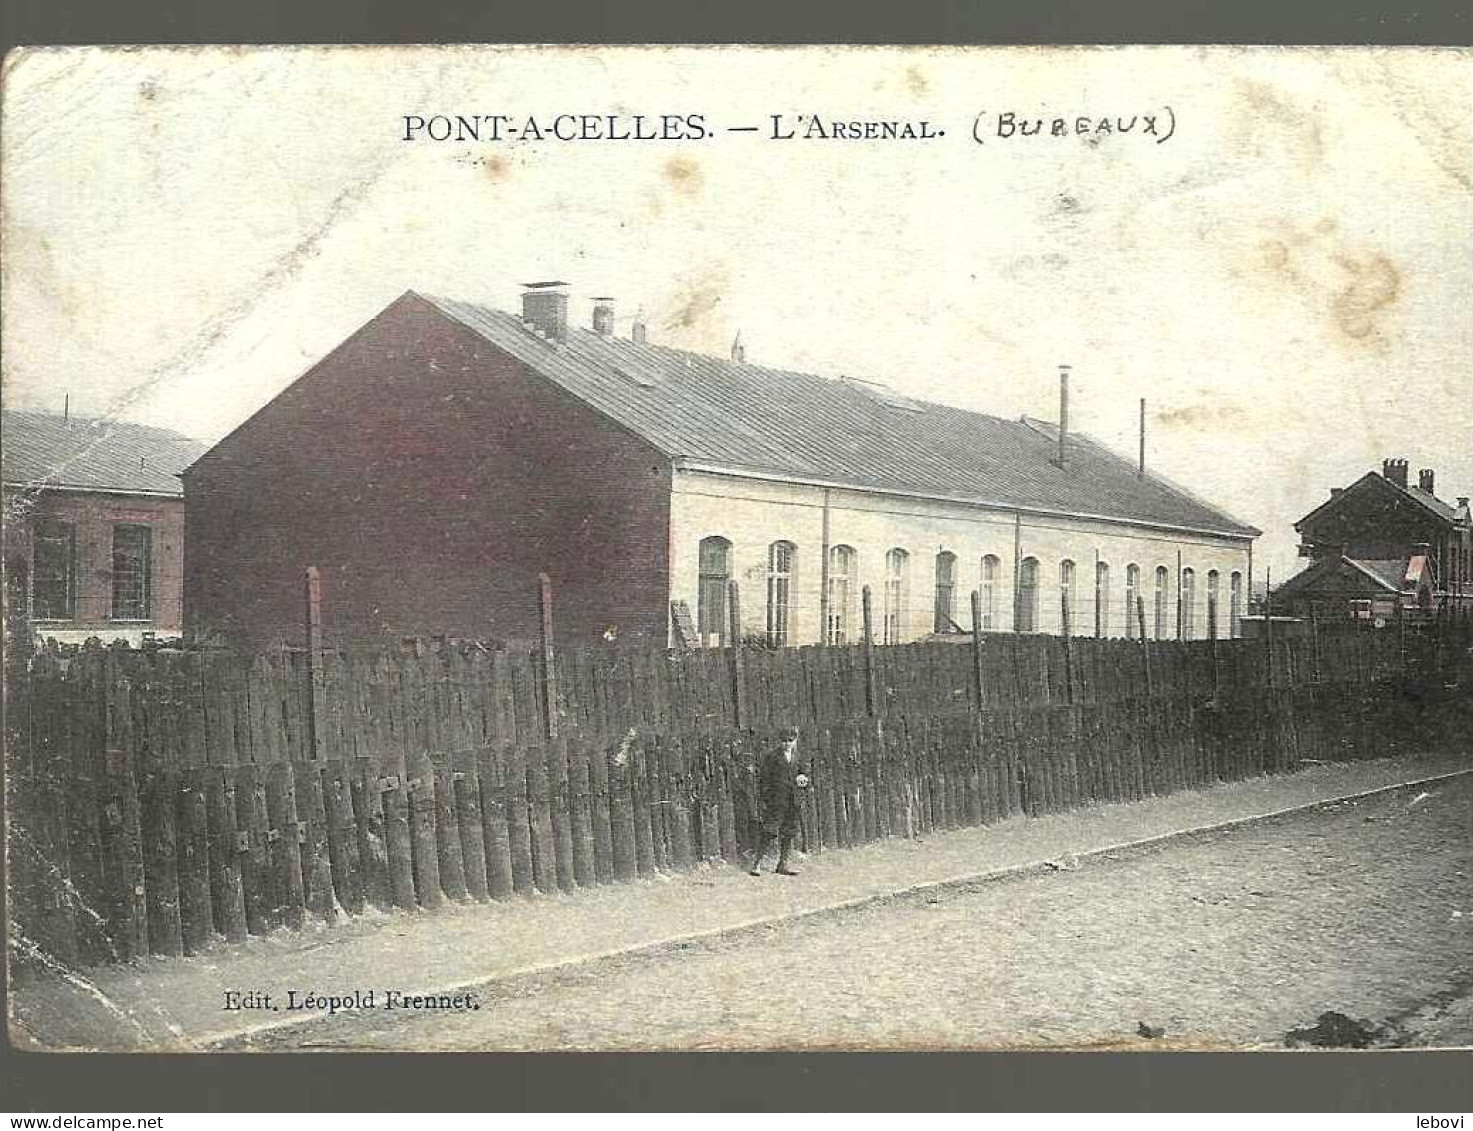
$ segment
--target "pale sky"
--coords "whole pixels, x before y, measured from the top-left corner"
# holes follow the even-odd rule
[[[1073,366],[1071,424],[1134,458],[1138,397],[1149,398],[1149,464],[1265,532],[1257,551],[1279,578],[1295,568],[1293,521],[1389,455],[1436,470],[1439,496],[1473,494],[1473,76],[1467,51],[1414,49],[437,49],[75,49],[10,56],[3,102],[4,395],[9,406],[116,415],[218,440],[402,291],[411,289],[518,309],[519,282],[557,277],[573,283],[575,318],[586,320],[590,295],[618,296],[620,334],[642,307],[652,340],[724,355],[738,329],[752,362],[879,379],[906,393],[1004,416],[1057,417],[1057,365]],[[713,137],[685,142],[403,142],[403,115],[702,114]],[[769,140],[770,114],[927,121],[946,135],[930,141]],[[1143,136],[996,138],[996,117],[1167,117],[1176,133],[1162,144]]]

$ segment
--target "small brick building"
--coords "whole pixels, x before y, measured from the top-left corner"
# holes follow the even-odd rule
[[[182,594],[184,501],[179,472],[204,450],[204,445],[171,431],[122,421],[103,421],[8,410],[3,415],[4,554],[7,601],[23,601],[35,635],[78,644],[90,636],[139,644],[146,635],[178,636],[183,630]]]
[[[1076,635],[1135,633],[1135,597],[1144,599],[1150,636],[1235,635],[1251,578],[1251,542],[1259,532],[1088,439],[1039,420],[1012,421],[914,400],[869,382],[784,371],[748,363],[739,344],[723,359],[653,345],[637,320],[627,338],[614,335],[611,301],[594,299],[592,326],[571,325],[562,285],[532,285],[520,315],[406,292],[186,470],[185,618],[191,635],[253,647],[305,639],[304,569],[320,570],[324,637],[340,643],[414,634],[523,641],[538,634],[538,573],[551,576],[560,642],[687,638],[710,645],[730,639],[727,583],[741,583],[741,633],[779,645],[858,639],[861,588],[873,588],[876,636],[887,643],[970,629],[969,591],[981,593],[984,631],[1061,632],[1065,595]]]

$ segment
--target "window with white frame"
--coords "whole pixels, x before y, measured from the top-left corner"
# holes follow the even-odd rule
[[[1001,627],[998,620],[998,589],[1000,581],[1000,558],[990,554],[983,557],[981,563],[981,589],[980,598],[982,623],[981,628],[985,631],[995,631]]]
[[[1075,597],[1076,566],[1072,560],[1066,559],[1059,564],[1059,587],[1060,597],[1059,606],[1060,628],[1061,634],[1072,635],[1078,620],[1077,603]]]
[[[887,552],[882,629],[882,642],[886,644],[897,644],[902,642],[905,626],[909,554],[902,548],[894,548]]]
[[[1219,601],[1220,579],[1219,571],[1214,569],[1209,571],[1207,575],[1207,635],[1209,639],[1216,639],[1219,635]]]
[[[1196,630],[1196,600],[1195,571],[1189,566],[1182,571],[1180,584],[1181,588],[1180,599],[1181,616],[1180,639],[1191,640],[1195,638]]]
[[[780,540],[769,545],[767,573],[767,642],[774,646],[786,646],[789,642],[790,628],[792,613],[792,590],[796,548],[793,543]]]
[[[943,551],[937,555],[935,566],[935,591],[933,632],[946,633],[956,630],[955,588],[956,558],[954,553]]]
[[[1027,557],[1022,560],[1019,567],[1017,591],[1017,607],[1015,613],[1015,631],[1025,633],[1032,633],[1038,631],[1039,579],[1039,564],[1037,558]]]
[[[1110,631],[1110,603],[1109,594],[1110,568],[1106,562],[1101,561],[1096,563],[1095,594],[1095,636],[1100,637],[1108,636]]]
[[[1126,567],[1125,597],[1126,637],[1136,639],[1142,630],[1138,608],[1138,599],[1141,595],[1140,586],[1140,568],[1138,564],[1132,563]]]
[[[1155,573],[1153,638],[1159,640],[1168,638],[1167,604],[1169,585],[1169,572],[1166,566],[1157,566]]]
[[[722,536],[708,536],[699,543],[697,630],[703,642],[719,645],[725,641],[729,633],[727,605],[728,588],[731,577],[731,542]]]
[[[834,545],[829,552],[829,569],[827,603],[827,623],[825,627],[825,641],[832,645],[841,645],[849,642],[852,630],[855,560],[855,550],[848,545]]]

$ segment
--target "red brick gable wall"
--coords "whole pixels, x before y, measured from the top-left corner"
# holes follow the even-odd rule
[[[204,456],[185,476],[187,516],[185,606],[188,631],[250,647],[303,640],[305,620],[302,574],[309,563],[321,569],[326,639],[344,643],[406,634],[531,640],[538,626],[537,573],[546,570],[555,588],[557,636],[564,642],[591,642],[612,627],[621,638],[667,635],[669,463],[660,453],[415,297],[406,294]]]

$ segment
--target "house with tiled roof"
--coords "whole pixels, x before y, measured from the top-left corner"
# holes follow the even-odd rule
[[[183,628],[182,594],[184,501],[179,472],[202,453],[204,445],[172,431],[130,422],[5,410],[0,446],[3,458],[4,560],[10,613],[23,605],[36,635],[77,644],[90,637],[139,643],[147,636],[178,636]]]
[[[1409,483],[1406,459],[1385,459],[1380,473],[1369,472],[1346,488],[1333,488],[1329,497],[1294,524],[1301,538],[1300,552],[1310,560],[1304,569],[1273,591],[1274,609],[1292,615],[1385,620],[1407,610],[1427,614],[1473,607],[1473,521],[1467,496],[1459,496],[1455,505],[1437,497],[1435,469],[1421,469],[1415,486]]]
[[[739,596],[738,632],[779,645],[858,640],[862,589],[872,590],[875,638],[883,644],[972,628],[970,593],[977,590],[984,631],[1061,632],[1091,635],[1138,633],[1140,597],[1149,636],[1234,635],[1248,585],[1255,528],[1060,423],[1000,418],[908,397],[871,381],[790,371],[749,362],[739,342],[724,359],[656,345],[637,319],[628,336],[615,335],[612,301],[594,300],[590,325],[573,324],[564,286],[529,285],[520,314],[406,292],[184,472],[188,526],[186,608],[191,630],[203,636],[258,642],[302,639],[302,571],[314,565],[321,575],[323,630],[340,640],[412,634],[518,639],[536,635],[538,573],[551,577],[558,638],[575,642],[640,638],[700,645],[730,641],[732,581]]]

